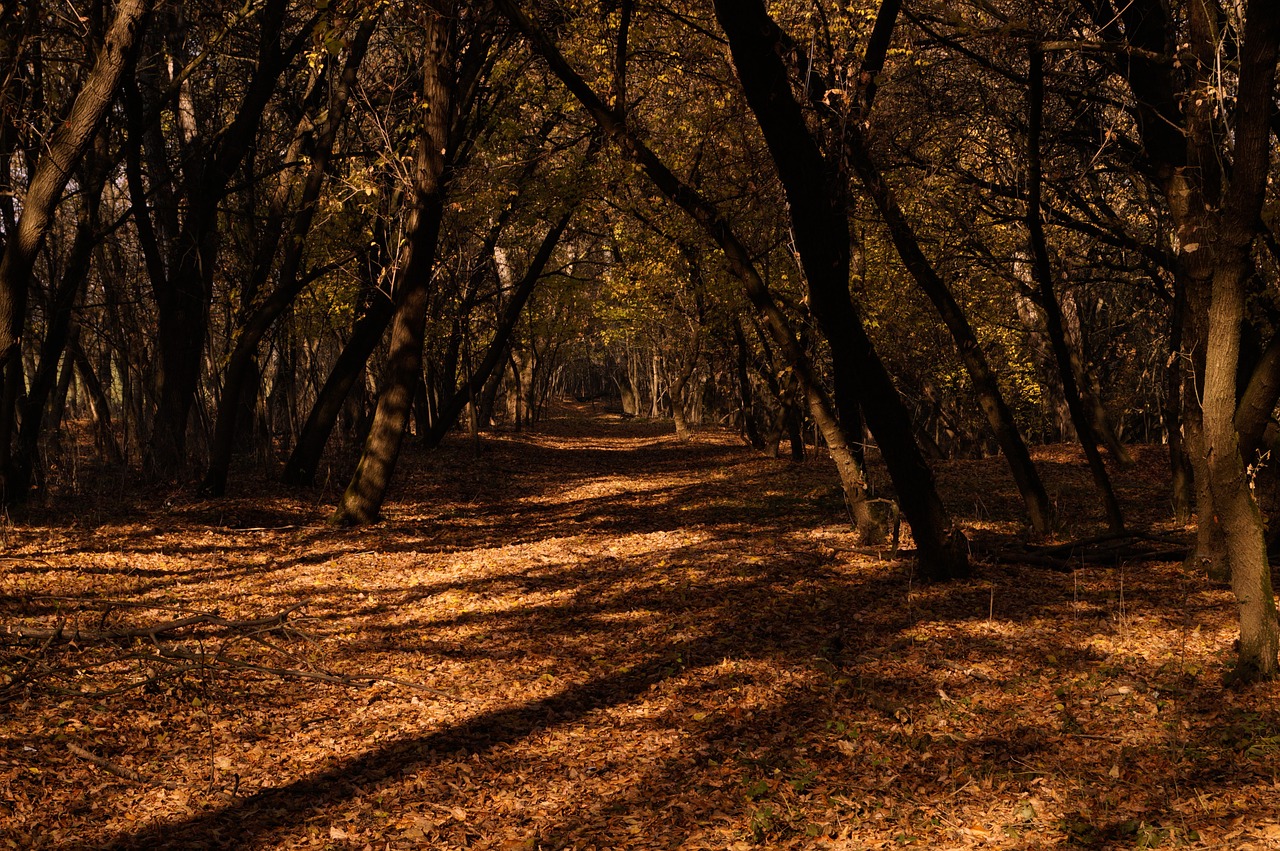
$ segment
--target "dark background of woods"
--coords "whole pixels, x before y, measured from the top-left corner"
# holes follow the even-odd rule
[[[270,465],[292,484],[309,485],[325,463],[354,473],[333,521],[375,520],[405,438],[434,446],[451,429],[523,428],[565,393],[637,417],[672,417],[678,435],[701,423],[730,424],[763,452],[829,450],[855,522],[867,540],[889,533],[885,506],[866,485],[864,446],[877,446],[926,575],[941,580],[968,573],[966,542],[933,488],[930,459],[1003,453],[1022,496],[1031,535],[1059,527],[1026,445],[1079,439],[1114,535],[1127,531],[1107,470],[1129,462],[1125,442],[1167,443],[1176,520],[1200,517],[1193,560],[1216,578],[1230,578],[1242,608],[1241,679],[1275,675],[1277,637],[1263,523],[1250,482],[1267,451],[1280,381],[1279,253],[1269,176],[1276,129],[1275,72],[1280,13],[1270,2],[895,2],[427,2],[19,2],[0,5],[0,497],[11,512],[86,475],[198,483],[206,495],[235,491],[246,468]]]

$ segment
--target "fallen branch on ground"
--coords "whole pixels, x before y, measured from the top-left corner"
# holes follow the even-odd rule
[[[68,743],[67,748],[73,754],[92,763],[110,774],[135,782],[153,785],[157,785],[169,790],[175,790],[179,788],[177,784],[163,780],[153,780],[144,777],[137,772],[115,764],[73,743]]]
[[[155,639],[162,635],[193,626],[213,626],[225,631],[242,632],[249,630],[268,630],[283,627],[291,614],[305,605],[300,602],[278,614],[249,620],[229,620],[221,617],[216,612],[200,613],[155,624],[133,627],[104,630],[82,630],[77,623],[71,630],[67,630],[65,619],[52,629],[9,626],[5,628],[5,634],[21,639],[43,640],[47,643],[62,641],[73,641],[81,643],[139,638]]]

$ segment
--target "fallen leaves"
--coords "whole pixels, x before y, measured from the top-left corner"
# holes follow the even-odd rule
[[[68,523],[14,527],[0,571],[0,603],[12,636],[0,653],[7,698],[0,720],[0,815],[10,847],[243,845],[261,848],[323,847],[537,849],[601,847],[707,848],[1094,847],[1223,843],[1262,847],[1279,842],[1275,687],[1227,695],[1217,679],[1233,634],[1229,597],[1171,563],[1145,563],[1139,573],[1090,566],[1064,575],[1018,565],[983,565],[975,583],[919,587],[904,565],[863,555],[825,494],[832,478],[826,466],[759,458],[718,432],[681,445],[644,423],[556,422],[543,433],[487,438],[479,460],[462,443],[404,460],[406,486],[383,525],[351,532],[323,527],[324,508],[266,484],[251,500],[157,506],[85,529]],[[975,488],[983,493],[982,535],[1017,532],[1016,496],[996,459],[943,466],[954,506]],[[1066,453],[1040,456],[1065,505],[1089,521],[1089,482]],[[1118,487],[1135,506],[1159,504],[1161,483],[1117,474]],[[257,517],[249,502],[273,520],[249,531],[226,528],[218,516]],[[305,603],[283,631],[243,627]],[[72,744],[141,779],[119,776],[68,749]]]

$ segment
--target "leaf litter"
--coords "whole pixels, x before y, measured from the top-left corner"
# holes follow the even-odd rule
[[[1174,561],[1148,560],[1054,571],[981,555],[1021,536],[1015,492],[998,458],[940,464],[943,492],[979,547],[975,580],[927,587],[913,578],[907,555],[865,551],[848,530],[830,466],[763,458],[714,429],[680,444],[663,425],[575,413],[528,432],[449,442],[432,454],[406,450],[383,523],[353,532],[324,526],[326,489],[302,495],[254,480],[244,495],[210,502],[179,496],[88,494],[5,529],[0,571],[0,843],[12,848],[413,848],[536,849],[1280,847],[1280,721],[1274,684],[1234,693],[1220,685],[1235,633],[1231,595]],[[1036,454],[1073,538],[1088,537],[1103,526],[1077,452],[1051,446]],[[1115,476],[1136,525],[1171,535],[1159,447],[1136,447],[1139,463]]]

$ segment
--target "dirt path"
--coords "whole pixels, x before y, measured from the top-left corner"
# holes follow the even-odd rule
[[[1280,847],[1280,792],[1273,775],[1280,739],[1274,687],[1233,696],[1218,686],[1232,633],[1230,600],[1171,563],[1061,574],[986,565],[975,582],[920,589],[906,565],[855,552],[827,466],[762,459],[719,432],[680,445],[664,426],[578,416],[529,435],[486,438],[478,459],[464,440],[430,454],[408,452],[385,523],[352,533],[323,527],[324,506],[262,483],[248,496],[210,502],[92,503],[71,526],[9,527],[0,571],[0,610],[10,634],[0,651],[0,840],[20,848],[428,848],[1025,847],[1128,847],[1179,842],[1202,847]],[[1016,527],[997,460],[948,466],[949,498],[974,530]],[[1060,458],[1060,500],[1088,512],[1070,464]],[[1136,511],[1160,498],[1137,473],[1123,491]],[[140,631],[187,620],[152,637]]]

